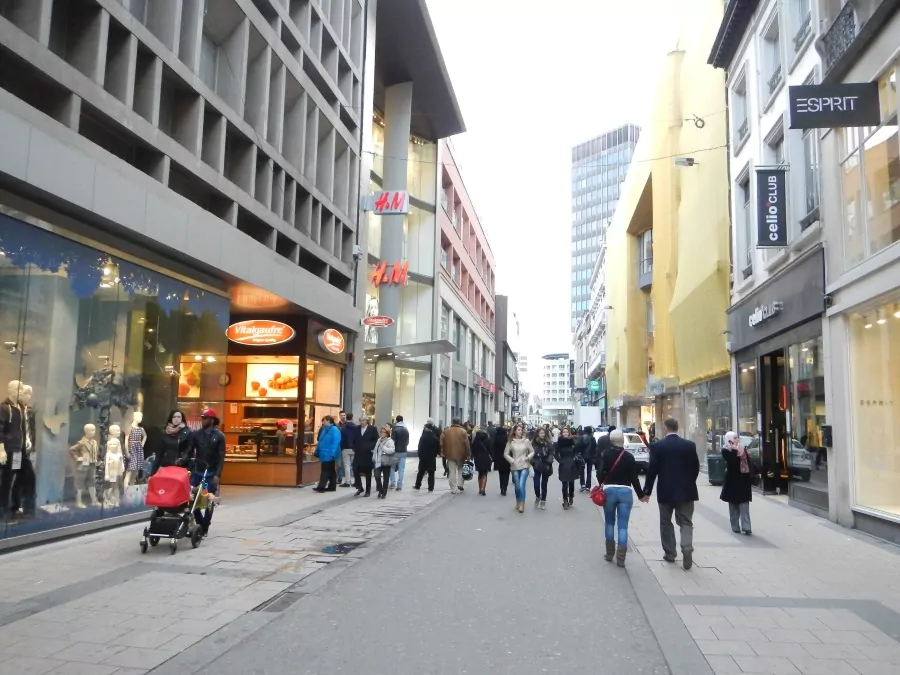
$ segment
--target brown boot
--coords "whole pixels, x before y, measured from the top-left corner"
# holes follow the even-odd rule
[[[611,562],[615,556],[616,550],[616,545],[614,541],[606,541],[606,553],[604,557],[607,562]]]
[[[627,551],[627,547],[617,546],[616,549],[616,562],[617,566],[625,568],[625,560]]]

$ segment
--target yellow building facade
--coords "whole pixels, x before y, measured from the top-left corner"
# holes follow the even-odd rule
[[[730,252],[729,247],[729,193],[725,83],[723,73],[707,65],[708,46],[716,35],[723,9],[722,0],[683,0],[682,24],[677,30],[677,46],[663,61],[649,123],[642,131],[612,224],[607,233],[607,384],[612,420],[620,426],[643,428],[671,416],[678,419],[686,435],[698,441],[698,449],[731,427],[730,358],[726,348],[726,311],[729,305]]]

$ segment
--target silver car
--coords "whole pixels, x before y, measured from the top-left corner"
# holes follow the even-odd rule
[[[813,462],[813,457],[803,445],[796,439],[790,439],[790,451],[789,466],[791,475],[804,482],[810,481]],[[747,449],[748,453],[759,466],[762,466],[760,442],[758,437],[740,436],[740,443]]]

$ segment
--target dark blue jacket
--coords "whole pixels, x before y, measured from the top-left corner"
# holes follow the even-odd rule
[[[700,464],[695,443],[674,434],[670,434],[650,446],[650,460],[644,490],[648,495],[652,492],[654,483],[658,478],[657,502],[663,504],[673,504],[699,500],[697,481],[700,470]]]
[[[341,452],[341,431],[334,425],[323,426],[323,425],[316,450],[316,454],[321,462],[333,462],[340,458]]]
[[[346,421],[340,429],[341,436],[340,449],[353,449],[354,445],[355,433],[358,425],[351,421]]]

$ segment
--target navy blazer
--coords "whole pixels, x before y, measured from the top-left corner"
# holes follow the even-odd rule
[[[675,434],[670,434],[650,446],[650,460],[644,490],[645,494],[650,494],[657,478],[658,482],[657,503],[670,504],[699,500],[697,481],[700,470],[700,464],[695,443],[680,437]]]

